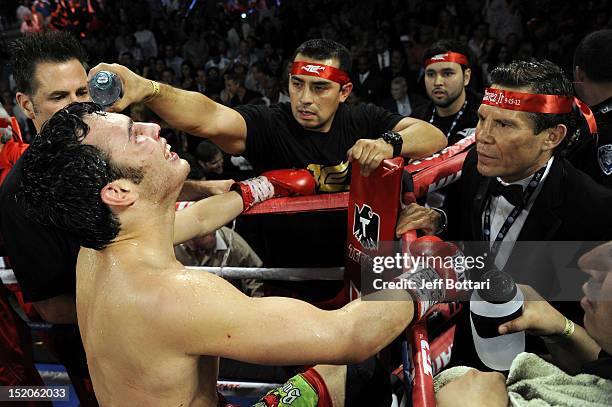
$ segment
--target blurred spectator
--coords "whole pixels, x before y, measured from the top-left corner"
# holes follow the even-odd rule
[[[175,72],[170,68],[165,68],[162,73],[161,83],[162,82],[173,86],[177,86],[177,82]]]
[[[184,59],[177,54],[175,45],[169,44],[164,45],[165,57],[165,63],[166,67],[172,69],[174,72],[175,77],[180,77],[181,73],[181,66],[184,60]]]
[[[227,74],[225,81],[227,90],[229,94],[229,99],[228,106],[233,107],[241,105],[248,104],[254,99],[261,98],[261,95],[244,87],[244,79],[234,72]]]
[[[391,85],[391,80],[397,77],[402,77],[407,80],[408,80],[411,85],[415,82],[415,75],[411,73],[406,62],[405,56],[402,50],[398,49],[394,49],[391,53],[390,65],[381,71],[381,75],[383,82],[383,87],[385,94],[385,98],[389,96],[387,91]]]
[[[224,157],[222,151],[212,142],[208,140],[203,140],[198,144],[195,155],[199,169],[199,179],[225,179],[220,176],[223,174]]]
[[[17,120],[23,136],[25,141],[29,143],[29,138],[33,136],[33,129],[29,125],[28,119],[22,110],[16,102],[14,95],[9,91],[7,90],[2,92],[2,104],[9,116],[14,116]]]
[[[194,68],[192,63],[188,61],[184,61],[181,66],[181,73],[180,78],[181,82],[185,81],[187,79],[193,79],[194,77]]]
[[[27,10],[27,12],[22,13],[22,22],[20,28],[20,32],[23,34],[28,34],[40,32],[43,30],[42,23],[39,19],[35,18],[30,10]]]
[[[391,81],[390,89],[391,97],[383,100],[381,106],[391,112],[398,113],[404,116],[410,116],[415,108],[418,108],[427,103],[426,99],[417,94],[411,94],[409,97],[408,90],[408,85],[406,80],[404,77],[398,76]]]
[[[488,30],[486,23],[481,22],[472,30],[472,34],[468,42],[469,47],[476,60],[481,61],[481,56],[483,55],[485,44],[487,40],[488,34],[487,36]]]
[[[193,239],[175,247],[175,252],[179,261],[186,266],[200,266],[219,267],[223,263],[223,259],[229,248],[229,244],[231,241],[231,248],[225,266],[232,267],[261,267],[262,262],[259,257],[242,237],[237,233],[226,227],[225,226],[213,233]]]
[[[132,52],[125,52],[121,53],[118,59],[118,63],[127,67],[131,70],[137,73],[141,72],[140,71],[140,64],[138,64],[131,53]]]
[[[143,53],[141,47],[137,44],[135,36],[130,33],[124,36],[124,40],[122,45],[119,50],[119,59],[124,53],[129,53],[133,59],[135,64],[140,67],[143,62]]]
[[[264,94],[264,85],[265,79],[271,76],[272,74],[268,68],[266,61],[258,61],[253,64],[248,72],[247,76],[245,80],[245,88],[258,92],[262,95]]]
[[[390,66],[391,62],[391,53],[388,46],[388,42],[384,35],[379,34],[376,39],[375,45],[378,64],[378,70],[381,71],[386,68]]]
[[[204,35],[200,34],[199,30],[194,30],[190,32],[187,42],[182,46],[182,53],[185,60],[191,63],[196,67],[203,67],[208,57],[209,48]]]
[[[219,69],[215,67],[211,67],[206,69],[207,76],[206,81],[207,96],[214,95],[219,95],[224,88],[224,82],[221,76]]]
[[[372,103],[378,102],[383,92],[383,82],[379,71],[372,66],[372,60],[373,59],[362,53],[357,60],[357,72],[353,80],[353,91],[362,101]]]
[[[231,61],[220,53],[220,51],[216,48],[210,48],[210,59],[206,62],[205,67],[208,70],[212,68],[217,68],[221,76],[230,65]]]
[[[279,81],[276,77],[266,77],[264,80],[264,100],[268,106],[284,102],[290,102],[290,97],[286,94],[281,91]]]
[[[252,52],[251,48],[246,40],[241,40],[239,44],[238,50],[238,54],[234,60],[234,63],[243,65],[249,68],[253,64],[258,60],[256,55]]]
[[[142,20],[137,23],[137,30],[134,34],[137,44],[141,47],[143,59],[147,59],[151,57],[158,57],[158,51],[157,42],[154,33],[148,29],[146,25]]]
[[[175,253],[177,258],[183,265],[200,267],[204,266],[213,267],[219,267],[222,265],[229,267],[261,267],[263,263],[259,257],[244,239],[236,232],[226,227],[223,227],[213,233],[193,239],[182,244],[175,246]],[[262,296],[261,283],[251,279],[244,279],[240,285],[244,292],[251,296]]]
[[[207,77],[206,72],[204,68],[200,68],[196,70],[195,83],[195,90],[203,94],[207,94]]]
[[[115,49],[117,53],[117,55],[120,55],[121,51],[121,50],[125,48],[125,42],[126,36],[130,34],[130,29],[128,25],[127,24],[123,24],[119,26],[119,34],[115,37],[114,44]]]
[[[523,23],[519,0],[485,0],[484,11],[485,20],[489,26],[489,31],[490,35],[500,41],[505,41],[508,34],[513,33],[520,37],[523,35]]]
[[[166,66],[165,62],[163,58],[156,58],[154,62],[153,69],[151,76],[151,80],[152,79],[160,81],[163,79],[163,73],[166,68]]]

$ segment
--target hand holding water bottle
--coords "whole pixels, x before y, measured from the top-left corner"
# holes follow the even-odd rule
[[[500,325],[498,330],[500,334],[509,334],[515,332],[525,331],[531,335],[540,336],[562,335],[566,325],[565,317],[536,292],[532,287],[524,285],[519,285],[524,295],[524,306],[522,315],[515,319],[507,322]]]
[[[101,63],[91,69],[88,75],[88,81],[90,84],[90,89],[96,82],[100,85],[98,91],[94,90],[91,94],[93,101],[103,105],[107,111],[116,112],[120,112],[130,105],[141,102],[149,98],[157,92],[159,92],[159,85],[152,81],[138,75],[122,65]],[[119,98],[113,97],[120,82],[122,92]],[[101,98],[97,102],[95,97],[98,92]],[[95,76],[102,71],[106,73]]]

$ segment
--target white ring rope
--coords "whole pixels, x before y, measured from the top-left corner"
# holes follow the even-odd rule
[[[207,272],[212,273],[227,279],[248,279],[271,280],[294,281],[319,280],[328,281],[343,280],[344,276],[344,267],[316,268],[261,268],[239,267],[186,267],[187,269]],[[0,269],[0,278],[5,285],[14,284],[18,283],[13,273],[12,269]]]
[[[230,279],[248,279],[271,280],[297,281],[314,280],[322,280],[326,281],[335,280],[343,280],[344,276],[344,267],[318,268],[262,268],[240,267],[185,267],[191,270],[198,270],[213,273],[223,278]]]
[[[217,390],[226,397],[260,397],[265,394],[271,389],[282,386],[282,384],[251,381],[247,381],[217,380]],[[71,385],[71,381],[66,371],[37,370],[43,380],[50,382],[54,385]]]

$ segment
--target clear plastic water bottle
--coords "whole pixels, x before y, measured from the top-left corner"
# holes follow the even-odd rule
[[[110,106],[122,97],[122,84],[120,78],[114,73],[107,71],[100,71],[94,75],[88,84],[90,96],[94,102],[104,107]]]
[[[473,291],[470,303],[470,319],[473,338],[476,350],[481,361],[489,368],[500,371],[509,370],[513,359],[525,349],[525,335],[524,331],[499,336],[498,329],[499,325],[517,318],[522,315],[524,298],[523,294],[510,275],[495,269],[484,274],[482,282],[490,281],[488,288]]]

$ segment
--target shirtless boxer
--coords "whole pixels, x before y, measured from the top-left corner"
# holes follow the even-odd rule
[[[75,234],[85,246],[99,249],[81,248],[77,266],[77,315],[95,391],[101,406],[214,406],[220,403],[216,390],[219,356],[259,364],[311,365],[317,363],[339,364],[360,361],[377,352],[400,334],[415,315],[424,315],[425,303],[415,302],[403,291],[397,293],[403,301],[355,301],[336,311],[323,311],[304,302],[287,298],[249,298],[224,280],[212,274],[187,270],[174,258],[173,244],[192,237],[208,219],[195,219],[187,209],[175,214],[175,201],[189,169],[188,164],[167,150],[155,127],[131,122],[128,117],[118,114],[101,114],[92,104],[72,104],[54,115],[24,157],[24,182],[19,198],[30,212],[42,222],[50,222]],[[331,405],[327,398],[331,397],[335,406],[342,406],[343,384],[330,382],[324,367],[292,378],[290,384],[299,390],[292,406]],[[226,215],[229,210],[237,212],[278,192],[278,183],[260,177],[235,185],[238,191],[207,199],[216,203],[210,213]]]

